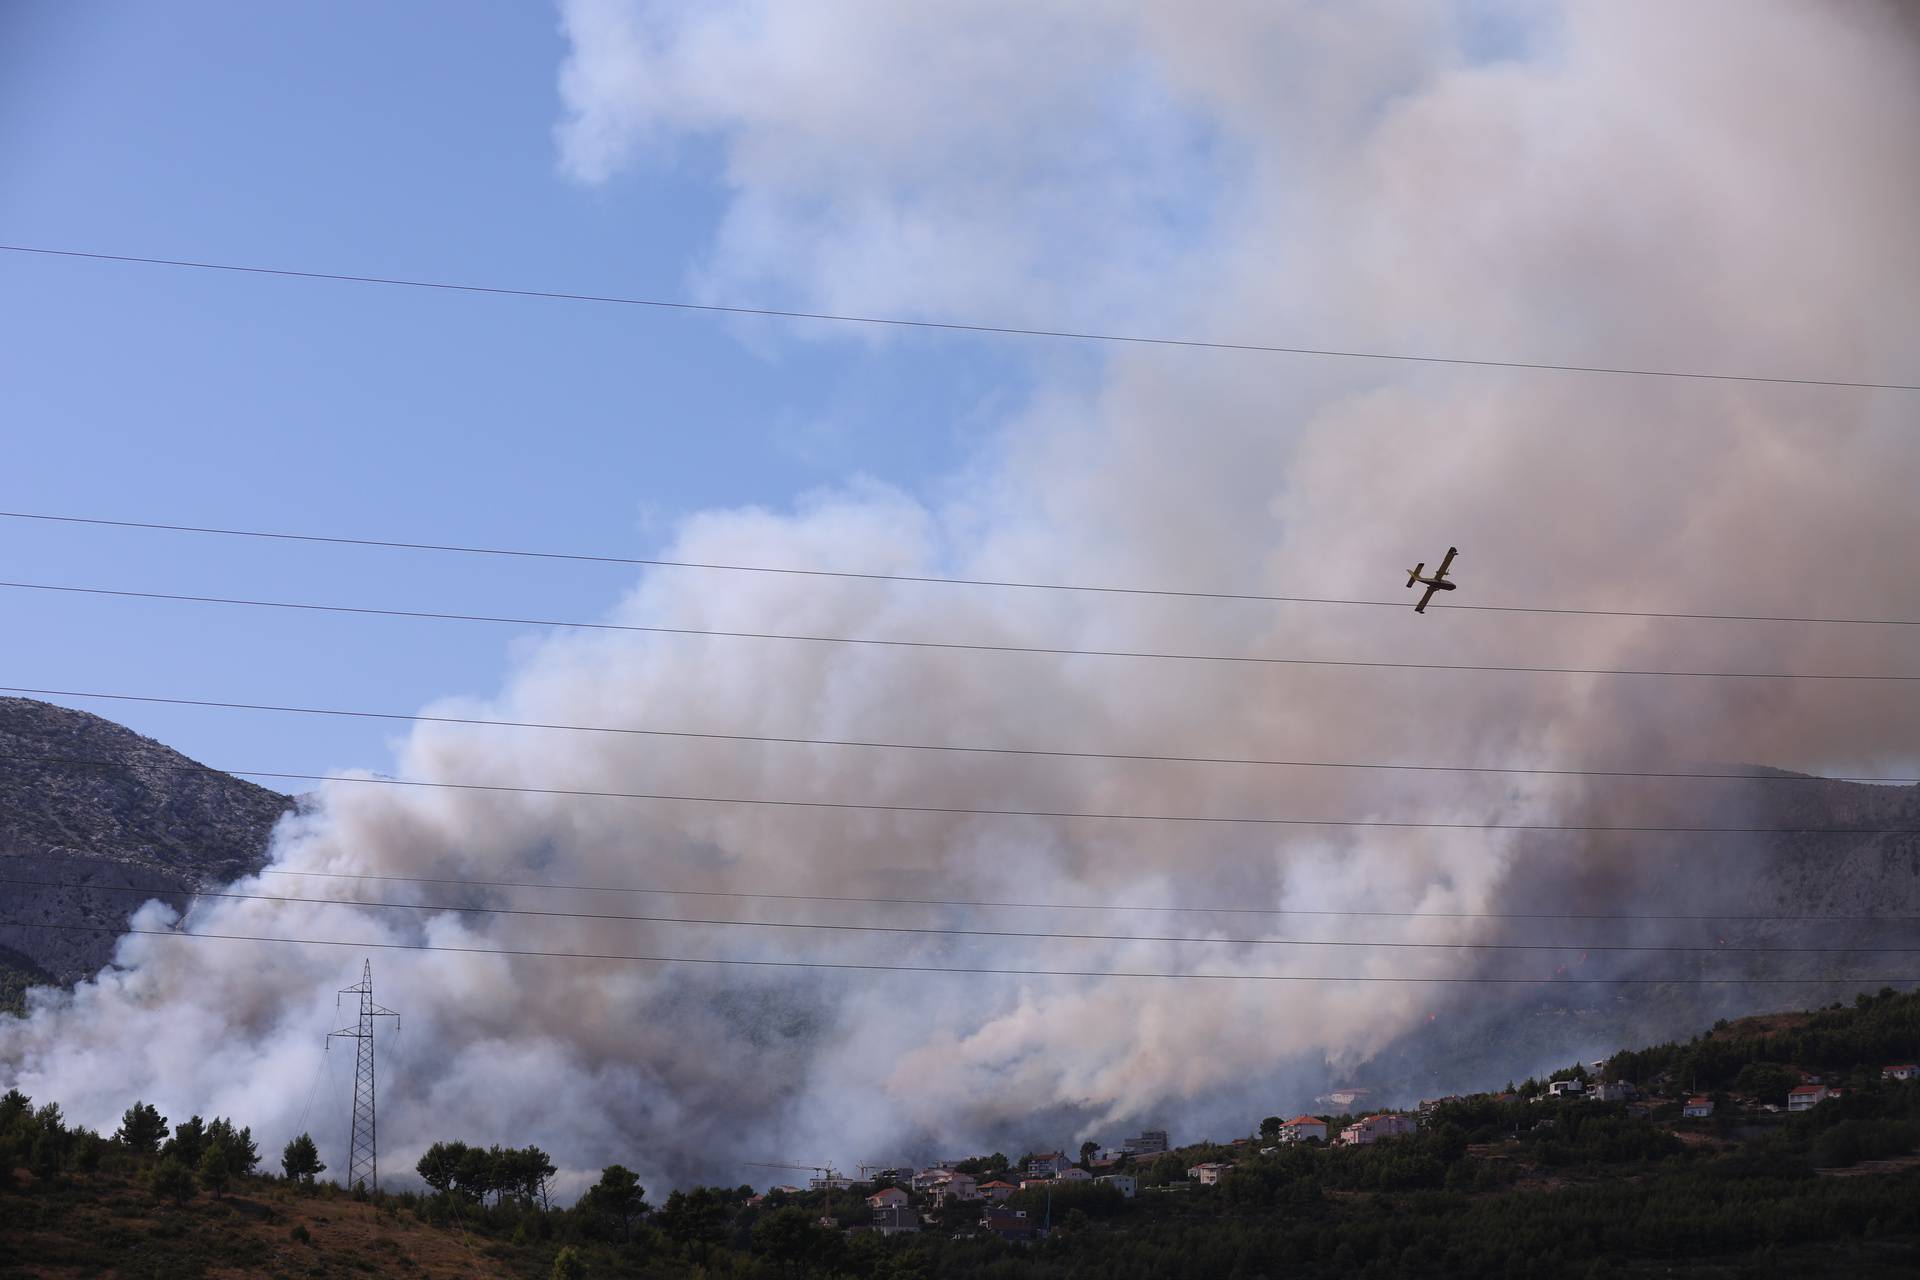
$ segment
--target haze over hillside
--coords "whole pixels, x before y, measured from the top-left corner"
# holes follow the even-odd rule
[[[1326,1057],[1309,1041],[1279,1058],[1276,1073],[1222,1093],[1286,1111],[1301,1108],[1318,1091],[1338,1084],[1367,1087],[1376,1103],[1406,1103],[1594,1056],[1618,1044],[1660,1040],[1719,1018],[1777,1006],[1784,991],[1812,1006],[1908,972],[1910,959],[1881,949],[1911,944],[1908,924],[1867,918],[1920,914],[1920,848],[1912,834],[1692,837],[1670,851],[1626,849],[1600,864],[1540,840],[1513,886],[1512,904],[1578,902],[1582,914],[1628,920],[1515,919],[1479,922],[1473,940],[1502,947],[1538,943],[1562,980],[1542,989],[1439,988],[1428,994],[1428,1016],[1369,1056]],[[178,911],[187,905],[181,889],[241,881],[264,863],[273,825],[294,806],[286,796],[193,765],[182,755],[98,716],[22,699],[0,699],[0,788],[9,816],[0,853],[8,877],[142,888]],[[1735,795],[1695,819],[1807,829],[1920,826],[1920,795],[1914,787],[1871,786],[1756,769],[1767,780],[1735,784]],[[0,935],[18,950],[13,979],[69,983],[90,976],[109,959],[116,939],[107,934],[17,928]],[[1628,986],[1582,978],[1711,977],[1728,972],[1723,955],[1674,956],[1657,951],[1573,958],[1584,938],[1608,945],[1806,946],[1857,952],[1742,958],[1731,972],[1811,979],[1806,985],[1682,983]],[[10,916],[119,928],[147,898],[140,894],[8,887]],[[1223,1105],[1217,1096],[1162,1100],[1149,1117],[1188,1129],[1209,1123]],[[1734,918],[1702,921],[1647,918],[1650,902],[1693,913],[1718,912]],[[1487,973],[1514,971],[1501,952],[1474,961]],[[105,768],[67,769],[41,756],[105,762]],[[1008,1136],[1022,1125],[1076,1123],[1064,1117],[1009,1120]],[[789,1026],[788,1035],[812,1036],[814,1029]],[[759,1018],[771,1008],[739,1010]]]
[[[146,553],[92,568],[170,599],[47,593],[35,610],[109,610],[196,627],[175,648],[258,663],[243,675],[151,664],[141,690],[439,715],[350,760],[422,787],[329,780],[278,826],[258,894],[323,883],[373,902],[199,901],[182,936],[132,936],[103,974],[0,1024],[0,1075],[104,1128],[137,1096],[175,1115],[245,1114],[276,1145],[328,1098],[322,1040],[369,951],[380,1002],[405,1016],[380,1076],[382,1160],[404,1168],[444,1134],[566,1152],[563,1188],[630,1159],[645,1182],[741,1181],[746,1162],[900,1161],[1270,1115],[1341,1082],[1422,1093],[1692,1026],[1702,1013],[1799,1006],[1920,971],[1857,921],[1694,918],[1912,914],[1914,790],[1698,774],[1696,760],[1911,778],[1918,763],[1920,436],[1911,429],[1920,321],[1920,79],[1913,5],[1746,0],[1491,6],[1407,0],[1207,6],[796,4],[564,0],[562,55],[538,121],[449,110],[446,153],[488,166],[534,139],[541,196],[470,229],[557,253],[578,247],[553,207],[625,218],[680,172],[696,174],[683,260],[638,226],[616,251],[491,263],[492,240],[447,235],[437,192],[427,240],[275,250],[250,230],[191,244],[332,271],[348,256],[389,279],[551,284],[575,300],[78,259],[40,262],[49,308],[84,279],[131,296],[188,289],[221,319],[165,358],[228,429],[165,485],[119,490],[112,516],[261,531],[288,485],[287,528],[413,542],[414,549],[89,526],[85,538]],[[877,448],[817,469],[779,466],[860,415],[820,388],[882,365],[910,387],[867,439],[946,431],[940,462],[894,468]],[[251,517],[201,458],[238,458],[296,404],[357,439],[250,487]],[[1182,340],[1109,342],[607,306],[584,296],[675,295],[692,300]],[[721,402],[737,364],[654,343],[694,329],[762,359],[768,402]],[[452,635],[500,640],[477,664],[374,672],[385,647],[429,660]],[[1401,574],[1452,545],[1457,591],[1415,615]],[[291,38],[225,60],[174,41],[206,73],[313,62]],[[310,126],[346,156],[386,141],[372,111]],[[347,218],[303,221],[332,235],[378,227],[407,161]],[[488,543],[608,555],[599,564],[423,550]],[[361,648],[309,683],[299,658],[349,634]],[[272,335],[292,364],[254,368],[228,342]],[[966,374],[923,386],[914,359],[959,355]],[[201,619],[279,619],[272,645]],[[468,68],[437,44],[398,60],[378,64]],[[656,394],[670,367],[701,372],[682,400]],[[82,531],[50,523],[22,544],[66,548]],[[73,377],[47,384],[49,418],[67,415]],[[215,156],[306,156],[267,143]],[[231,408],[244,368],[261,399]]]

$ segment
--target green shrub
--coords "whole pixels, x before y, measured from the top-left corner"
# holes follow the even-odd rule
[[[194,1195],[195,1185],[193,1173],[178,1158],[168,1157],[158,1162],[149,1178],[149,1187],[155,1199],[169,1199],[181,1204]]]

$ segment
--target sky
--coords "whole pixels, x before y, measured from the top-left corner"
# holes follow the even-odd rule
[[[0,254],[0,362],[9,391],[0,506],[15,511],[628,555],[656,550],[682,516],[711,507],[786,506],[812,489],[861,475],[913,489],[932,486],[1026,384],[1031,354],[997,343],[895,337],[880,343],[675,314],[233,277]],[[557,13],[540,5],[74,5],[28,0],[0,16],[0,240],[14,244],[665,298],[691,297],[726,197],[714,144],[690,138],[644,169],[589,183],[563,170],[555,139],[562,40]],[[445,693],[490,687],[526,629],[338,619],[7,592],[0,683],[33,687],[407,711]],[[582,619],[602,614],[629,575],[586,566],[475,563],[459,557],[333,550],[8,521],[0,524],[0,573],[6,580]],[[213,765],[306,772],[386,762],[389,731],[375,724],[56,699],[110,716]]]
[[[1591,611],[1537,614],[1292,605],[494,562],[0,524],[9,579],[904,642],[882,647],[326,618],[7,594],[8,683],[798,738],[1109,753],[1099,759],[430,724],[408,730],[125,707],[117,716],[225,768],[386,768],[445,790],[325,783],[236,893],[373,874],[387,900],[318,906],[240,898],[137,910],[141,927],[395,946],[379,971],[432,1073],[401,1073],[381,1107],[400,1166],[435,1138],[542,1144],[575,1188],[611,1159],[661,1179],[740,1182],[745,1161],[907,1159],[1110,1140],[1147,1123],[1224,1137],[1397,1053],[1423,1081],[1456,1067],[1424,1029],[1505,1048],[1511,1077],[1780,1002],[1775,957],[1696,956],[1697,999],[1628,1002],[1615,980],[1676,977],[1672,954],[1596,948],[1719,944],[1681,916],[1920,912],[1920,883],[1886,842],[1848,846],[1844,874],[1810,874],[1806,847],[1744,832],[1792,825],[1798,804],[1911,807],[1910,792],[1836,795],[1741,778],[1569,777],[1504,769],[1920,771],[1910,628],[1638,616],[1633,611],[1920,619],[1913,393],[874,332],[1,256],[12,509],[726,562],[1390,600],[1407,566],[1457,544],[1460,599]],[[723,303],[1511,360],[1907,383],[1920,337],[1920,39],[1910,7],[1717,0],[1281,3],[678,4],[569,0],[554,9],[184,9],[10,10],[1,241]],[[348,950],[134,934],[98,977],[0,1024],[0,1073],[98,1124],[147,1091],[169,1112],[248,1115],[276,1143],[295,1128]],[[1338,666],[947,651],[934,641],[1332,659]],[[1867,951],[1798,968],[1823,1001],[1887,978]],[[1060,938],[1064,911],[993,915],[962,904],[1019,895],[1106,922],[1098,937]],[[1590,1043],[1511,1037],[1526,1010],[1561,1013]],[[922,905],[714,898],[829,888]],[[1526,915],[1622,915],[1587,945]],[[1476,773],[1280,766],[1246,760],[1463,766]],[[443,911],[466,905],[570,906],[592,918]],[[500,888],[499,882],[644,887],[647,895]],[[551,796],[553,786],[709,800]]]

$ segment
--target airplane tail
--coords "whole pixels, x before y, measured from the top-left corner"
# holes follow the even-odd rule
[[[1407,585],[1410,588],[1416,584],[1420,574],[1424,568],[1424,561],[1414,567],[1414,569],[1410,570]]]

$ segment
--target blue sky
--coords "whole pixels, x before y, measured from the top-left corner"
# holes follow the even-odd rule
[[[860,473],[919,491],[954,466],[993,409],[1018,398],[1026,376],[1017,348],[933,337],[875,343],[739,327],[699,316],[263,279],[0,254],[0,374],[8,387],[0,507],[11,510],[632,554],[658,546],[679,515],[719,505],[776,504]],[[726,200],[716,156],[695,142],[594,187],[565,178],[555,165],[556,71],[565,51],[554,12],[543,5],[72,4],[27,0],[0,21],[0,242],[618,294],[687,297]],[[491,690],[519,633],[510,628],[363,620],[8,591],[0,594],[0,684],[408,710],[437,695]],[[0,521],[0,577],[13,580],[554,617],[596,617],[631,579],[625,570],[290,546]],[[77,701],[219,766],[305,770],[382,763],[391,729],[355,722]]]

